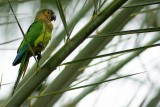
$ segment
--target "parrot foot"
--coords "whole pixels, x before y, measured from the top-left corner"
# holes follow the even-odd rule
[[[44,48],[45,47],[43,42],[40,42],[38,46],[42,48]]]
[[[41,53],[39,53],[38,52],[37,57],[38,63],[39,61],[42,57]]]
[[[41,58],[42,57],[41,52],[39,52],[35,55],[37,55],[37,62],[38,60],[37,65],[37,70],[36,71],[37,71],[42,68],[40,66],[39,63],[39,62]]]

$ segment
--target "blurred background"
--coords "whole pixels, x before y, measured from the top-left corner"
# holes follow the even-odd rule
[[[112,107],[160,107],[160,47],[156,46],[152,46],[151,48],[137,48],[139,47],[148,46],[159,43],[160,37],[160,9],[159,0],[130,0],[119,9],[107,20],[103,23],[82,43],[64,60],[62,64],[58,66],[56,70],[40,85],[36,89],[31,96],[37,96],[42,92],[46,93],[53,92],[58,94],[51,94],[50,96],[27,100],[22,105],[22,107],[45,107]],[[17,50],[23,38],[22,34],[8,3],[7,0],[0,0],[0,11],[1,9],[0,18],[0,107],[3,107],[9,98],[11,98],[11,93],[13,86],[18,74],[19,65],[15,66],[11,65],[17,53]],[[34,20],[35,14],[39,9],[48,8],[53,10],[57,17],[55,22],[51,22],[54,24],[54,29],[52,34],[52,38],[47,49],[43,52],[43,56],[40,62],[41,66],[60,49],[65,44],[67,36],[64,27],[63,19],[61,19],[60,14],[61,13],[58,9],[56,0],[10,0],[10,2],[21,26],[25,33]],[[75,34],[81,30],[90,20],[94,16],[100,13],[105,8],[109,6],[115,0],[60,0],[60,1],[67,24],[67,29],[70,33],[71,42]],[[29,72],[34,72],[36,65],[35,59],[30,57],[30,60],[26,75],[24,78],[24,82],[31,73]],[[136,49],[129,52],[121,52],[129,49]],[[104,82],[111,79],[115,79],[113,81]],[[74,90],[67,91],[68,88]],[[116,54],[115,52],[120,52]],[[62,92],[57,92],[62,90]],[[131,75],[136,74],[138,75]]]

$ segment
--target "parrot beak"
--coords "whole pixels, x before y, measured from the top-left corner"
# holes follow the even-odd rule
[[[51,18],[51,22],[53,19],[55,22],[56,18],[56,15],[54,14],[52,14]]]

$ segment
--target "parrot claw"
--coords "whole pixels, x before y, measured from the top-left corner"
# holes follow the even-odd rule
[[[38,63],[41,58],[42,56],[40,52],[39,54],[38,52],[37,57]]]

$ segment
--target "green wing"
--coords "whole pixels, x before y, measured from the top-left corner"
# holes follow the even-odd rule
[[[43,22],[39,21],[34,21],[36,22],[33,22],[31,26],[29,28],[25,36],[30,45],[32,45],[34,42],[40,35],[43,29]],[[27,47],[25,46],[26,44],[28,48],[28,46],[25,40],[23,40],[18,50],[19,52],[22,48],[23,50],[23,47]]]
[[[34,42],[40,35],[43,29],[43,22],[39,21],[34,21],[36,22],[33,22],[31,26],[29,28],[25,36],[25,38],[26,38],[28,43],[32,46]],[[23,55],[27,52],[29,47],[25,40],[23,38],[23,42],[22,40],[20,47],[19,45],[19,48],[17,52],[17,55],[13,63],[13,65],[15,65],[19,64],[21,60]]]

